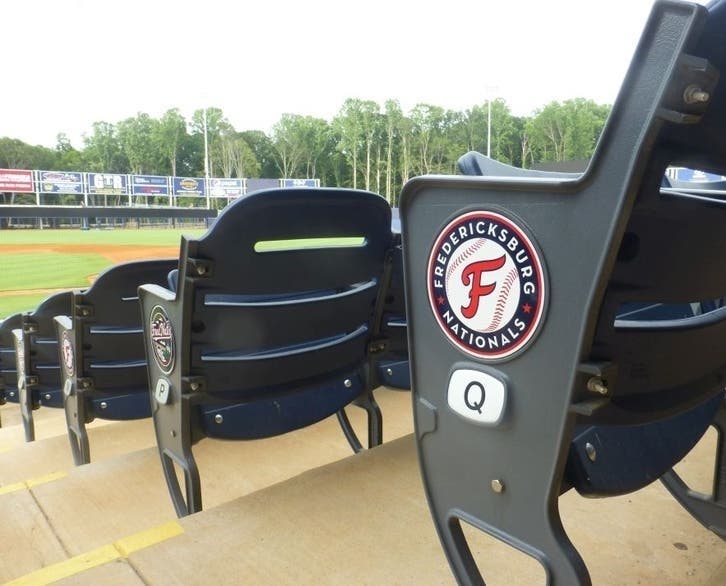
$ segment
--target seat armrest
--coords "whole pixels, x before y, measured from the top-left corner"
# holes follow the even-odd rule
[[[147,284],[139,287],[139,298],[142,303],[144,298],[148,298],[155,299],[161,302],[169,302],[174,300],[176,296],[175,292],[161,286],[154,284]]]

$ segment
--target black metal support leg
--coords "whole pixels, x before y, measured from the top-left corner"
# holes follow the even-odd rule
[[[677,501],[696,519],[707,528],[726,540],[726,451],[724,447],[726,424],[726,400],[721,405],[712,424],[718,434],[716,449],[712,494],[705,494],[692,490],[688,486],[674,470],[669,471],[661,478],[662,482]]]
[[[182,517],[202,510],[201,482],[199,472],[192,452],[191,423],[191,402],[188,396],[182,396],[179,391],[172,388],[170,392],[170,400],[164,404],[158,402],[152,393],[152,406],[155,431],[164,475],[177,516]],[[183,491],[177,475],[177,466],[181,469],[184,479],[184,489]]]
[[[87,431],[85,425],[88,419],[87,414],[85,394],[82,389],[71,389],[69,394],[64,394],[64,404],[70,445],[75,465],[90,464],[90,449]]]
[[[367,414],[368,449],[382,444],[382,413],[371,391],[363,394],[353,402],[354,405],[365,410]],[[358,453],[364,449],[357,435],[350,422],[345,410],[340,410],[336,415],[344,435],[349,444],[354,452]]]

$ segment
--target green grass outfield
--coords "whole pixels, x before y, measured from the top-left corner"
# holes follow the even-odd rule
[[[179,244],[181,235],[186,234],[198,237],[204,233],[204,229],[117,229],[85,230],[72,229],[54,230],[48,229],[42,230],[28,229],[26,230],[0,230],[0,250],[3,245],[62,244],[137,245],[162,246]]]
[[[57,250],[8,252],[12,246],[40,245],[83,245],[98,246],[100,252],[105,246],[178,246],[183,233],[197,238],[205,233],[203,229],[181,230],[166,229],[152,230],[117,229],[113,230],[0,230],[0,319],[18,312],[31,310],[54,290],[88,287],[91,278],[112,265],[108,258],[90,249],[82,252]],[[258,242],[254,248],[260,253],[305,247],[322,248],[341,246],[359,246],[364,243],[362,237],[342,238],[325,238],[302,240]]]
[[[12,252],[9,247],[32,245],[79,245],[98,246],[100,251],[106,246],[178,246],[182,233],[197,237],[205,232],[201,229],[185,229],[181,230],[165,229],[117,229],[113,230],[0,230],[0,319],[17,312],[31,310],[54,290],[87,287],[91,276],[95,275],[112,265],[109,259],[91,249],[81,252],[56,250]]]

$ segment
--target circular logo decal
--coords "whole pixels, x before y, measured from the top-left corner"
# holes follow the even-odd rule
[[[72,342],[68,331],[64,330],[62,334],[61,349],[63,361],[63,365],[68,377],[74,377],[74,355]]]
[[[171,322],[165,311],[161,306],[158,305],[153,307],[150,316],[150,340],[154,358],[156,363],[163,373],[170,374],[174,367],[175,356],[174,345],[174,336]]]
[[[473,211],[460,216],[449,223],[440,233],[430,254],[427,273],[429,301],[440,326],[450,340],[460,349],[469,354],[482,359],[499,360],[509,357],[526,347],[537,331],[543,316],[546,298],[543,265],[534,246],[523,230],[511,220],[498,213],[487,211]]]

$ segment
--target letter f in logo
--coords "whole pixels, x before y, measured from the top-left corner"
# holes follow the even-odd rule
[[[462,280],[463,284],[470,287],[469,292],[469,296],[470,302],[468,306],[461,308],[464,316],[469,319],[476,315],[479,307],[480,298],[490,294],[496,289],[496,282],[490,284],[482,285],[481,282],[483,274],[487,272],[493,272],[503,267],[506,261],[506,254],[500,257],[492,260],[474,262],[465,267],[462,273]]]

